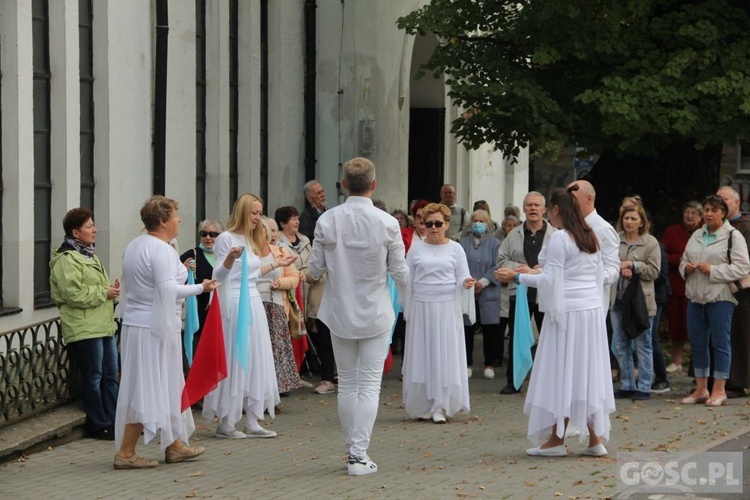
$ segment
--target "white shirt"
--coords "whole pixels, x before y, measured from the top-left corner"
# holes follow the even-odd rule
[[[603,301],[605,313],[609,309],[610,301],[610,286],[619,280],[620,272],[620,265],[619,250],[620,240],[619,236],[610,223],[598,215],[597,211],[593,210],[585,219],[586,223],[591,227],[599,239],[601,246],[602,259],[604,267],[604,280]]]
[[[389,214],[373,206],[370,197],[350,196],[345,203],[323,213],[317,221],[312,254],[309,264],[309,270],[313,276],[319,276],[328,271],[328,276],[317,318],[325,323],[336,336],[347,339],[361,339],[375,336],[390,330],[395,319],[387,283],[387,274],[391,275],[398,286],[403,288],[406,284],[409,274],[405,261],[403,242],[397,220]]]

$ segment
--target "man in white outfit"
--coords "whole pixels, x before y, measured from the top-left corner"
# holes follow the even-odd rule
[[[392,327],[395,319],[387,283],[389,273],[399,287],[405,287],[409,272],[405,262],[405,252],[398,221],[389,214],[373,206],[371,196],[376,187],[375,168],[371,161],[365,158],[355,158],[345,163],[342,185],[349,195],[345,203],[324,212],[318,220],[315,229],[315,240],[309,265],[312,276],[319,276],[328,271],[328,276],[318,316],[330,329],[339,378],[338,403],[340,421],[345,434],[348,451],[347,469],[349,475],[362,475],[377,472],[377,465],[366,455],[377,414],[382,375]]]

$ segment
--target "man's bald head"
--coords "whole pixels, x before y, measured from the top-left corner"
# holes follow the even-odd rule
[[[578,185],[578,190],[571,192],[577,198],[582,215],[585,217],[594,211],[595,207],[595,202],[596,192],[593,186],[590,182],[583,180],[578,180],[570,183],[568,187],[574,185]]]

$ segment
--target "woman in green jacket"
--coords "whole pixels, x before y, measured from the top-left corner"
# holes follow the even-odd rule
[[[62,327],[62,335],[74,365],[81,373],[83,402],[91,437],[106,440],[114,440],[114,422],[118,391],[118,357],[115,339],[114,302],[119,296],[120,289],[118,279],[111,286],[107,273],[100,260],[95,254],[95,241],[97,230],[94,224],[92,211],[84,208],[76,208],[69,211],[63,218],[65,237],[50,263],[51,272],[50,281],[52,296],[59,308]]]

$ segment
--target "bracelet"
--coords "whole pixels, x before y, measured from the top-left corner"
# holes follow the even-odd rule
[[[514,276],[513,280],[516,284],[520,284],[520,273],[516,273]]]

